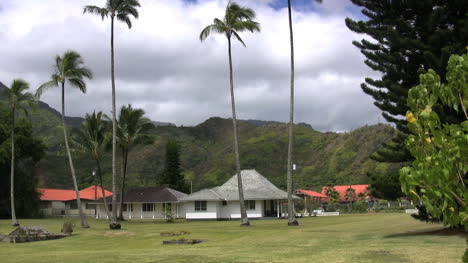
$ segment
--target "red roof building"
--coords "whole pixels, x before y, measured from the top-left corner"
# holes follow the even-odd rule
[[[103,197],[102,192],[102,188],[98,186],[93,185],[80,191],[80,198],[82,199],[93,200],[97,200],[102,198]],[[104,189],[104,191],[105,197],[112,196],[112,192],[109,191]]]
[[[294,193],[294,194],[299,195],[304,195],[304,197],[306,196],[313,200],[316,200],[323,201],[329,197],[324,194],[320,193],[311,190],[297,189],[296,189]]]
[[[340,198],[340,202],[347,202],[346,197],[346,192],[350,187],[355,190],[356,198],[362,193],[365,195],[365,199],[369,199],[370,198],[369,193],[367,189],[370,186],[367,184],[363,185],[344,185],[330,187],[332,188],[336,190],[339,194]],[[322,189],[322,194],[326,195],[327,189],[330,188],[329,186],[324,186]]]
[[[74,190],[53,189],[39,188],[41,195],[40,199],[43,201],[69,201],[76,200],[76,194]],[[102,188],[98,186],[91,186],[80,191],[80,198],[88,200],[96,200],[102,198]],[[112,195],[113,193],[107,190],[103,190],[105,191],[105,196],[107,197]]]
[[[40,200],[45,201],[66,201],[75,200],[76,198],[76,194],[74,190],[53,189],[39,188],[38,190],[41,194]]]

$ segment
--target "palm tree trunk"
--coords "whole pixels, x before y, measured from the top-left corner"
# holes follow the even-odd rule
[[[239,151],[237,131],[236,115],[235,102],[234,94],[233,73],[232,65],[231,46],[231,41],[228,37],[228,47],[229,59],[230,81],[230,92],[231,96],[232,116],[233,125],[234,143],[236,162],[236,170],[238,182],[239,200],[240,204],[241,218],[241,226],[250,226],[249,220],[247,216],[244,199],[243,193],[243,189],[240,164]]]
[[[16,114],[16,110],[13,106],[12,117],[12,121],[11,142],[11,175],[10,173],[11,179],[11,187],[10,191],[11,207],[12,225],[15,226],[19,226],[16,216],[14,198],[14,177],[15,157],[15,130]]]
[[[123,203],[125,191],[126,174],[127,166],[128,153],[128,149],[123,149],[122,152],[122,177],[120,193],[120,201],[119,203],[120,211],[118,219],[122,221],[124,220],[123,215]]]
[[[114,15],[111,18],[111,69],[112,91],[112,122],[113,126],[112,131],[112,189],[113,193],[112,198],[112,204],[111,229],[118,225],[117,220],[117,201],[116,194],[117,196],[116,167],[116,106],[115,83],[114,60]]]
[[[71,172],[73,182],[75,191],[76,192],[77,204],[79,210],[79,214],[81,219],[81,227],[84,228],[89,228],[86,217],[81,206],[81,203],[79,191],[76,178],[75,171],[71,154],[69,146],[66,128],[65,117],[65,91],[64,89],[65,85],[63,81],[62,86],[62,120],[64,136],[65,144]]]
[[[287,168],[287,181],[288,203],[288,226],[295,226],[299,225],[295,217],[294,212],[292,195],[293,187],[292,169],[293,139],[293,135],[294,113],[294,55],[293,32],[292,24],[291,5],[291,0],[288,0],[288,7],[289,23],[290,37],[291,59],[291,69],[290,92],[290,108],[289,133],[288,153]]]
[[[109,219],[110,219],[110,215],[108,207],[106,198],[105,193],[102,176],[100,163],[99,159],[96,159],[97,171],[100,182],[101,189],[104,203],[105,211],[108,218]]]

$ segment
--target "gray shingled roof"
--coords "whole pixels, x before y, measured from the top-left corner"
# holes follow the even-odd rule
[[[287,199],[287,192],[284,191],[278,188],[255,170],[242,170],[241,175],[243,187],[244,197],[245,200],[276,200]],[[237,175],[236,174],[221,186],[209,189],[204,189],[182,198],[181,201],[190,201],[203,200],[216,201],[225,200],[229,201],[234,200],[239,200],[238,192]],[[299,197],[295,196],[293,197],[296,199]]]
[[[142,187],[140,188],[135,188],[130,190],[125,193],[124,198],[124,203],[131,203],[133,202],[138,203],[142,203],[146,202],[150,203],[161,202],[177,202],[181,199],[187,196],[186,194],[173,189],[168,187]],[[111,202],[112,196],[106,198],[107,202]],[[98,203],[104,203],[102,198],[96,201]],[[119,200],[120,196],[118,193],[117,200]]]

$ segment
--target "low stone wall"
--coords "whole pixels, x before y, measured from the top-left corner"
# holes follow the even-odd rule
[[[70,235],[62,234],[49,234],[47,235],[40,235],[20,236],[0,235],[0,242],[13,243],[21,243],[39,241],[51,240],[63,238],[68,236]]]
[[[45,228],[38,226],[20,226],[8,235],[0,235],[0,242],[13,243],[21,243],[39,241],[51,240],[58,239],[69,236],[68,234],[62,234],[64,233],[56,234],[50,234]]]

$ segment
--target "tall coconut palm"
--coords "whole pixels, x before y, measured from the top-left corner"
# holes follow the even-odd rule
[[[70,87],[79,89],[82,93],[86,93],[86,85],[85,78],[92,79],[93,75],[90,69],[83,66],[84,62],[80,54],[74,51],[66,51],[61,58],[58,54],[55,59],[54,72],[51,76],[51,80],[41,85],[36,92],[36,97],[39,97],[48,89],[57,87],[62,89],[62,120],[64,139],[72,178],[76,195],[79,212],[81,219],[81,228],[89,228],[86,217],[81,206],[81,202],[76,177],[74,166],[69,146],[67,131],[65,120],[65,84],[68,83]]]
[[[115,18],[119,21],[125,22],[130,30],[132,26],[130,15],[137,19],[139,15],[137,9],[140,5],[138,0],[107,0],[104,8],[90,5],[84,7],[83,13],[89,13],[101,16],[102,20],[105,18],[110,17],[111,23],[111,70],[112,92],[112,145],[112,186],[113,190],[112,203],[112,207],[117,207],[116,190],[117,186],[116,177],[116,132],[117,134],[116,107],[115,82],[114,59],[114,22]],[[115,228],[120,229],[120,224],[117,223],[117,210],[113,208],[110,228],[113,229]]]
[[[294,77],[295,73],[294,66],[294,51],[293,30],[292,19],[291,4],[291,0],[288,0],[288,11],[290,38],[290,66],[291,70],[290,85],[290,115],[288,133],[289,138],[288,149],[287,172],[287,182],[288,204],[288,226],[298,226],[299,224],[295,217],[293,205],[292,193],[293,191],[292,161],[293,149],[293,135],[294,113]],[[315,0],[315,2],[321,3],[323,0]]]
[[[32,106],[34,102],[34,98],[32,94],[24,91],[29,89],[29,84],[23,80],[19,79],[15,79],[12,83],[11,87],[3,90],[3,95],[7,98],[12,114],[11,139],[11,156],[10,183],[11,181],[10,190],[11,208],[12,226],[19,226],[19,222],[17,221],[15,209],[14,194],[15,154],[15,132],[17,113],[20,110],[24,111],[27,115],[27,109],[26,105]]]
[[[145,112],[141,109],[134,109],[130,104],[127,106],[121,106],[120,112],[118,120],[117,141],[121,151],[121,156],[122,160],[121,165],[121,182],[119,206],[120,208],[118,218],[119,220],[123,220],[123,216],[122,212],[125,189],[128,157],[130,149],[136,145],[153,143],[153,138],[150,134],[150,131],[154,129],[155,125],[147,118],[144,117]]]
[[[85,119],[82,123],[80,129],[76,133],[76,141],[79,146],[83,152],[89,154],[96,163],[97,171],[97,175],[99,179],[102,193],[102,196],[105,197],[105,193],[102,176],[101,164],[101,160],[106,148],[108,145],[111,139],[108,132],[108,127],[107,123],[103,119],[103,112],[94,112],[90,115],[86,113]],[[108,207],[107,203],[106,198],[103,198],[105,210],[107,215],[109,219],[111,218]]]
[[[260,27],[258,22],[252,21],[256,16],[255,11],[249,8],[239,6],[236,2],[229,2],[226,8],[224,17],[222,20],[217,18],[214,19],[212,24],[204,28],[200,34],[200,41],[204,40],[213,33],[216,33],[225,35],[228,41],[228,54],[229,60],[230,82],[231,105],[232,109],[233,132],[234,136],[234,145],[236,161],[236,169],[238,181],[238,186],[241,216],[241,225],[246,226],[250,225],[247,215],[244,201],[239,154],[238,138],[237,133],[236,114],[234,92],[233,71],[232,67],[231,44],[231,37],[233,36],[246,47],[244,42],[238,33],[247,30],[251,32],[260,31]]]

